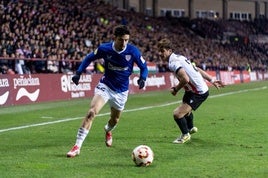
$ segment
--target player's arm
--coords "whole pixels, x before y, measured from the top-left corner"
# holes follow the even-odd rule
[[[198,67],[196,67],[201,74],[203,78],[210,82],[214,81],[213,80],[213,77],[211,76],[206,72],[200,68]]]
[[[200,68],[197,67],[198,71],[201,73],[202,77],[211,83],[218,89],[221,87],[222,87],[226,86],[221,82],[223,81],[217,80],[215,79],[206,72]]]
[[[83,72],[92,61],[95,60],[95,56],[93,52],[89,53],[82,61],[82,62],[79,67],[75,74],[72,78],[72,80],[77,86],[79,83],[80,77]]]
[[[144,64],[143,62],[142,65],[139,66],[140,70],[140,77],[137,82],[138,82],[139,88],[140,89],[141,89],[145,86],[145,82],[148,75],[148,70],[147,65],[145,60]]]
[[[148,75],[148,70],[146,61],[144,60],[142,56],[141,55],[142,60],[141,58],[141,63],[139,63],[137,64],[140,69],[140,78],[144,80],[146,80],[146,79]]]
[[[189,77],[185,71],[182,67],[178,68],[176,71],[176,75],[179,81],[178,85],[174,87],[171,88],[171,94],[175,96],[179,90],[183,88],[187,83],[189,83],[190,80]]]
[[[140,54],[140,56],[136,62],[136,63],[138,66],[140,70],[140,77],[137,82],[139,86],[139,89],[141,89],[145,86],[145,82],[148,75],[148,71],[147,64],[143,57]]]
[[[79,67],[77,71],[78,72],[81,74],[88,66],[93,60],[94,58],[94,53],[92,52],[88,54],[82,61],[82,62]]]

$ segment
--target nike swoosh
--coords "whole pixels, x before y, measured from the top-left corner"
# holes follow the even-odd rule
[[[9,95],[9,91],[7,91],[7,92],[0,96],[0,105],[1,105],[5,104],[7,100]]]
[[[25,96],[27,97],[32,101],[36,101],[39,95],[39,93],[40,89],[38,89],[34,92],[33,93],[29,93],[25,88],[20,88],[18,92],[16,97],[16,101],[18,101],[21,97]]]

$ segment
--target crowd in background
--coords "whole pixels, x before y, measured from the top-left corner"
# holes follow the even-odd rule
[[[203,19],[195,19],[164,17],[155,18],[131,11],[128,11],[111,6],[100,1],[76,0],[67,0],[63,1],[53,0],[49,1],[33,0],[2,0],[0,3],[0,73],[14,74],[45,73],[71,73],[76,70],[84,56],[88,53],[93,51],[99,44],[112,40],[113,36],[113,26],[120,24],[127,24],[131,30],[131,37],[130,42],[138,46],[142,52],[145,59],[149,62],[155,63],[159,72],[164,72],[168,70],[167,65],[158,59],[157,43],[160,39],[166,37],[172,39],[175,45],[176,52],[186,56],[196,65],[201,67],[205,70],[246,70],[267,70],[268,54],[268,42],[263,44],[251,43],[247,38],[250,34],[267,33],[268,29],[267,21],[262,21],[261,29],[252,22],[228,21],[219,20],[215,21]],[[243,36],[243,40],[233,41],[223,38],[226,31],[234,31],[239,37]],[[91,73],[103,72],[99,66],[102,62],[101,59],[91,65],[86,72]]]

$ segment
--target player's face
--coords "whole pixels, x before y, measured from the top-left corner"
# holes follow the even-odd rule
[[[115,48],[117,51],[121,51],[125,48],[129,41],[130,35],[122,35],[124,36],[119,36],[115,37],[114,42],[115,42],[114,45],[115,43]]]
[[[159,51],[159,55],[162,60],[167,61],[168,61],[170,54],[171,56],[172,51],[169,49],[164,48],[160,48]]]

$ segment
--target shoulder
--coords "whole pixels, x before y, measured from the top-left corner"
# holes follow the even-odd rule
[[[171,62],[173,60],[177,61],[184,60],[188,59],[184,56],[179,54],[172,53],[174,54],[171,54],[170,58]]]
[[[112,42],[105,42],[107,43],[103,43],[99,45],[98,49],[107,49],[112,48]]]
[[[173,53],[172,53],[169,58],[169,67],[171,71],[175,72],[183,66],[183,60],[184,62],[186,58],[184,56]]]
[[[127,44],[127,50],[128,50],[135,53],[140,53],[140,50],[138,49],[139,48],[132,44]]]
[[[103,43],[98,46],[97,49],[94,50],[94,54],[96,55],[99,54],[99,55],[103,53],[104,52],[111,50],[112,50],[112,43],[110,42],[106,43]]]

